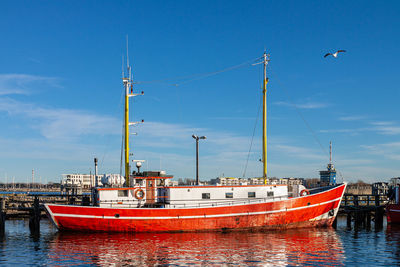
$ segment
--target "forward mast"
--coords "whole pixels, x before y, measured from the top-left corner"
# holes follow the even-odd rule
[[[130,169],[129,158],[130,154],[129,143],[129,137],[130,133],[129,130],[129,126],[135,125],[143,122],[143,120],[139,122],[129,122],[129,98],[144,94],[144,92],[138,93],[133,93],[133,83],[132,79],[131,68],[129,65],[129,61],[127,59],[127,71],[128,77],[122,77],[125,93],[125,97],[124,130],[124,158],[125,172],[126,186],[131,186],[130,175]]]
[[[268,80],[266,70],[267,65],[270,60],[270,55],[265,52],[264,51],[263,59],[264,69],[263,90],[263,142],[263,153],[262,158],[263,168],[263,172],[264,184],[267,184],[267,86]]]

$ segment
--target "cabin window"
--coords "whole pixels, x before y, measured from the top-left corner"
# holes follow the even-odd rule
[[[202,199],[210,199],[210,193],[202,193]]]
[[[225,194],[226,198],[233,198],[233,193],[232,192],[228,192]]]
[[[272,191],[267,191],[267,196],[269,197],[273,197],[274,196],[274,192]]]
[[[128,197],[128,190],[118,190],[118,197]]]
[[[256,193],[254,192],[248,192],[248,198],[255,198],[256,197]]]

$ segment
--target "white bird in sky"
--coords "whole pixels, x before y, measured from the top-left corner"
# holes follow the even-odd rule
[[[342,52],[346,52],[346,50],[339,50],[334,53],[328,53],[324,55],[324,59],[325,58],[330,55],[331,55],[336,58],[337,58],[338,54],[338,53]]]

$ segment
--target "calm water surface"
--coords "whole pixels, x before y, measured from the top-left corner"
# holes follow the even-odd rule
[[[151,266],[160,265],[183,266],[195,265],[224,266],[305,266],[400,266],[400,227],[393,227],[385,226],[379,230],[371,229],[347,230],[345,218],[340,218],[337,229],[311,229],[291,230],[276,232],[242,232],[220,233],[186,233],[164,234],[101,234],[59,233],[48,220],[41,220],[41,235],[30,235],[28,221],[24,220],[7,221],[5,234],[0,240],[0,266],[23,265],[46,265],[69,266],[74,265],[111,266]]]

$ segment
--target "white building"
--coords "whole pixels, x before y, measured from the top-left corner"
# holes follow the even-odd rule
[[[248,182],[248,180],[246,179],[231,177],[219,177],[217,178],[212,180],[212,183],[220,186],[224,186],[241,185],[246,185]]]
[[[93,186],[95,186],[95,175],[85,174],[62,174],[62,176],[61,185],[66,186],[66,185],[70,186],[72,185],[81,187],[85,188],[89,188]],[[98,186],[102,186],[101,179],[104,175],[97,175]]]

